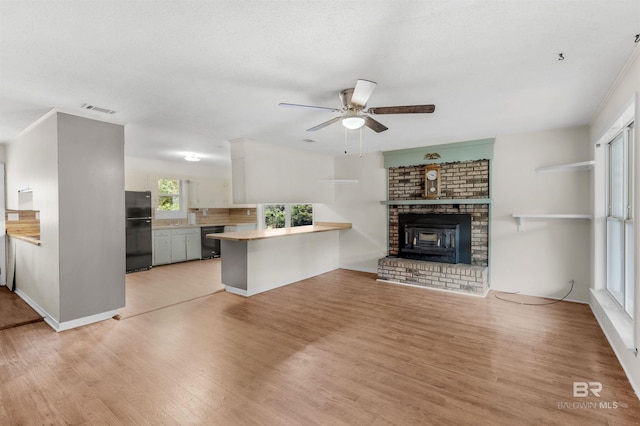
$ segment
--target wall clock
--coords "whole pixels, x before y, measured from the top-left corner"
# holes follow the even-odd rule
[[[425,171],[425,198],[430,199],[436,199],[440,197],[440,186],[441,167],[436,164],[431,164],[426,166]]]

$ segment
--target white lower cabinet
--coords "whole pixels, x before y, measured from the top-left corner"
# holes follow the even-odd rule
[[[201,250],[202,252],[201,242],[200,227],[194,230],[196,231],[186,234],[186,252],[187,260],[200,259],[201,257]]]
[[[179,262],[187,260],[186,253],[186,238],[184,234],[180,233],[173,233],[177,231],[172,231],[171,240],[171,263]]]
[[[197,227],[193,228],[186,228],[167,230],[157,230],[153,232],[154,239],[153,264],[157,265],[180,262],[182,261],[200,259],[201,255],[200,232],[200,228]]]
[[[156,231],[153,231],[153,265],[159,265],[171,263],[171,235],[170,231],[166,230],[160,230]]]

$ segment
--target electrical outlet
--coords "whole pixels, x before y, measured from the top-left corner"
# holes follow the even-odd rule
[[[250,211],[248,208],[246,211],[246,215],[249,216],[250,216]]]

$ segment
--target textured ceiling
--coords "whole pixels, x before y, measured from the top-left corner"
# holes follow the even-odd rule
[[[277,107],[282,102],[340,107],[338,92],[361,78],[379,82],[368,106],[436,103],[435,114],[376,116],[389,130],[379,135],[365,128],[363,135],[365,151],[389,150],[588,123],[635,46],[633,37],[640,32],[640,0],[627,0],[341,1],[56,1],[0,0],[0,141],[8,141],[54,106],[73,113],[85,102],[117,111],[115,115],[84,113],[126,125],[126,155],[180,161],[185,151],[201,154],[206,165],[229,164],[228,140],[244,137],[338,156],[344,149],[344,130],[338,123],[314,133],[306,129],[334,117],[336,113]],[[348,134],[349,151],[357,151],[358,132]],[[562,51],[566,60],[557,60]],[[309,137],[316,143],[302,142]]]

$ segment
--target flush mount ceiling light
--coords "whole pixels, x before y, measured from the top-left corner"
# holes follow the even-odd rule
[[[359,129],[363,127],[365,123],[365,119],[361,116],[354,113],[353,115],[347,115],[346,117],[342,118],[341,122],[344,127],[348,129],[353,130]]]
[[[186,155],[184,158],[186,161],[197,162],[201,160],[197,155],[193,154],[188,154],[190,155]]]

